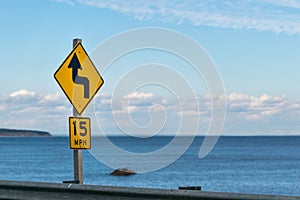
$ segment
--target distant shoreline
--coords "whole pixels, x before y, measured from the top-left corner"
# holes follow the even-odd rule
[[[32,130],[14,129],[0,128],[0,137],[47,137],[52,136],[49,132],[43,131]]]

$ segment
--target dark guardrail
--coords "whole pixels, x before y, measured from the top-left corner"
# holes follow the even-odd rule
[[[49,200],[54,199],[87,200],[91,199],[114,200],[126,200],[159,199],[167,199],[186,200],[190,199],[207,200],[235,200],[239,199],[248,200],[300,200],[300,197],[292,196],[263,195],[253,194],[226,193],[220,192],[206,192],[194,190],[160,189],[141,188],[119,187],[86,185],[67,183],[47,183],[31,182],[9,181],[0,181],[0,199],[26,199],[30,200],[41,199],[45,199]]]

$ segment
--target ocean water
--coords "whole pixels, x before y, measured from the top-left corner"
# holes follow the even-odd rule
[[[247,193],[291,195],[300,196],[300,137],[293,137],[221,137],[213,150],[208,156],[203,159],[198,159],[198,153],[203,137],[197,137],[187,151],[177,160],[169,166],[154,172],[138,174],[131,176],[118,177],[109,175],[113,170],[94,158],[88,150],[83,151],[83,157],[84,183],[98,185],[123,186],[176,189],[180,186],[201,186],[203,191],[238,192]],[[0,180],[13,180],[47,182],[53,182],[60,183],[65,180],[73,180],[73,151],[69,149],[69,142],[68,137],[52,137],[36,138],[32,137],[16,138],[8,138],[2,137],[0,141],[1,160],[0,165]],[[148,139],[137,139],[129,137],[111,137],[110,140],[117,145],[126,150],[136,152],[144,152],[153,151],[162,147],[170,141],[173,137],[156,137]]]

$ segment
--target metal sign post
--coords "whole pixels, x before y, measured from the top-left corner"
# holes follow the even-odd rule
[[[80,183],[78,184],[83,184],[83,174],[82,157],[82,150],[73,149],[74,167],[74,181],[78,181]],[[75,48],[78,43],[82,43],[82,40],[80,39],[73,39],[73,48]],[[73,105],[73,116],[75,117],[79,117],[82,115],[79,115]]]

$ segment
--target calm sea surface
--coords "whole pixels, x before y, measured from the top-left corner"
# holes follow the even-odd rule
[[[115,177],[108,174],[113,170],[104,165],[96,159],[87,151],[83,152],[84,184],[157,188],[171,188],[175,189],[179,186],[202,186],[202,191],[216,191],[249,193],[270,194],[293,195],[300,196],[300,137],[221,137],[212,152],[205,159],[199,159],[198,154],[203,138],[198,136],[185,154],[169,166],[160,170],[153,172],[124,177]],[[73,157],[72,150],[69,149],[69,141],[67,137],[49,137],[45,138],[0,138],[1,161],[0,164],[0,180],[14,180],[48,182],[60,182],[73,179]],[[129,151],[138,152],[143,152],[152,151],[160,148],[169,142],[173,137],[156,137],[149,139],[136,139],[128,137],[111,137],[111,141],[121,147]]]

